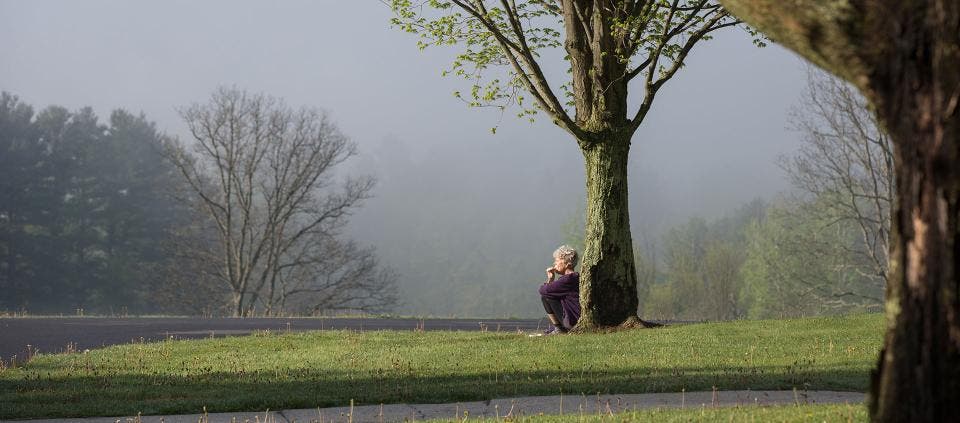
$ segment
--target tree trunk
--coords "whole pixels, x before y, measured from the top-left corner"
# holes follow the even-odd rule
[[[614,135],[604,142],[585,144],[582,150],[585,160],[587,183],[587,213],[580,288],[582,315],[575,329],[582,330],[623,325],[629,326],[641,323],[637,316],[638,307],[637,286],[631,233],[629,224],[627,167],[630,139],[628,135]]]
[[[233,317],[243,317],[243,310],[244,312],[243,303],[243,293],[234,291],[233,296],[233,306],[234,310]]]
[[[872,420],[885,422],[954,421],[960,420],[960,273],[960,246],[957,242],[960,216],[960,118],[957,105],[960,89],[960,6],[955,1],[928,2],[924,7],[914,4],[899,4],[901,10],[893,9],[891,19],[881,20],[871,31],[877,38],[874,42],[883,53],[884,60],[878,60],[870,79],[869,95],[894,142],[897,200],[892,219],[890,266],[886,305],[888,327],[878,365],[872,375],[870,413]],[[883,39],[896,32],[896,40]]]
[[[897,44],[907,44],[908,48],[897,49],[896,60],[879,67],[875,77],[889,83],[875,83],[874,102],[894,140],[897,202],[893,215],[890,258],[890,277],[888,281],[886,306],[888,327],[878,365],[872,375],[870,413],[874,421],[908,422],[921,421],[957,421],[960,417],[960,273],[960,245],[958,235],[960,216],[960,118],[956,110],[960,87],[959,20],[954,16],[953,34],[945,40],[934,31],[912,27],[900,34]]]
[[[870,413],[872,420],[905,422],[922,421],[955,421],[960,418],[960,313],[958,269],[960,262],[960,246],[958,232],[960,180],[956,166],[957,148],[960,142],[956,135],[939,139],[932,131],[908,142],[897,143],[899,160],[897,166],[899,203],[895,211],[892,238],[890,278],[887,289],[887,311],[888,329],[878,364],[872,375]],[[945,162],[944,152],[954,159]]]

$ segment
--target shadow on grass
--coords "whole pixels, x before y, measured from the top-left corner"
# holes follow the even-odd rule
[[[50,369],[33,365],[28,379],[0,379],[0,419],[60,417],[112,416],[200,413],[205,406],[208,412],[254,411],[339,406],[348,404],[352,398],[357,404],[438,403],[485,400],[501,397],[563,394],[567,395],[695,391],[700,390],[780,389],[865,391],[868,381],[868,371],[844,367],[807,366],[660,368],[639,368],[627,371],[565,369],[558,363],[558,370],[540,370],[474,374],[424,375],[421,368],[396,368],[356,371],[320,371],[313,369],[283,369],[272,371],[227,373],[217,372],[180,375],[158,374],[112,374],[51,378],[42,376]]]

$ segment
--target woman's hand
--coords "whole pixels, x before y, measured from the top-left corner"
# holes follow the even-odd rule
[[[547,282],[549,282],[553,280],[557,272],[557,271],[554,267],[550,267],[545,270],[547,278]]]

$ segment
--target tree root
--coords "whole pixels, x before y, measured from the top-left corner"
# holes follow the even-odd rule
[[[578,324],[568,332],[574,334],[595,333],[611,333],[629,330],[655,328],[665,326],[661,324],[647,321],[641,319],[637,316],[631,316],[622,323],[614,326],[595,326],[593,325],[585,327]]]

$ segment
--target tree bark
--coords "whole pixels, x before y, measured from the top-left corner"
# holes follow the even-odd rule
[[[243,303],[243,293],[234,291],[232,295],[233,297],[233,317],[243,317],[244,304]]]
[[[895,17],[873,27],[872,33],[898,30],[897,39],[881,44],[887,60],[878,61],[871,78],[872,100],[894,141],[897,204],[893,214],[890,271],[886,304],[888,327],[878,365],[872,376],[869,409],[874,421],[956,421],[960,418],[960,295],[958,225],[960,218],[960,118],[956,110],[960,87],[960,8],[955,1],[941,1],[910,9],[894,10]]]
[[[890,269],[886,295],[887,331],[878,364],[872,375],[869,405],[871,420],[884,422],[953,421],[960,419],[960,280],[960,245],[957,241],[960,217],[960,58],[960,4],[955,0],[890,0],[870,2],[829,0],[781,2],[777,0],[720,0],[733,13],[809,59],[858,86],[875,107],[894,144],[897,193],[891,224]]]
[[[639,323],[637,285],[628,207],[627,163],[631,138],[635,130],[627,120],[627,63],[617,59],[614,53],[617,42],[614,32],[615,16],[622,4],[606,7],[590,1],[578,0],[564,0],[563,12],[566,37],[565,48],[570,59],[577,125],[589,136],[577,140],[585,160],[587,199],[586,223],[580,282],[581,317],[574,331],[586,331],[605,327],[630,326]]]
[[[638,305],[637,286],[632,240],[629,222],[627,166],[630,143],[630,133],[612,135],[603,142],[586,145],[582,148],[586,166],[587,210],[580,293],[582,315],[575,329],[580,330],[625,325],[634,325],[641,322],[637,316]]]
[[[897,150],[898,197],[900,201],[895,210],[892,238],[890,278],[888,282],[886,304],[888,328],[877,367],[872,374],[869,409],[872,420],[897,422],[936,421],[956,421],[960,416],[960,333],[957,269],[960,258],[958,231],[960,179],[956,167],[944,164],[954,163],[960,139],[954,134],[951,140],[937,139],[934,130],[913,139],[915,143],[899,143]],[[931,148],[938,144],[944,145],[954,159],[948,161],[943,148]]]

